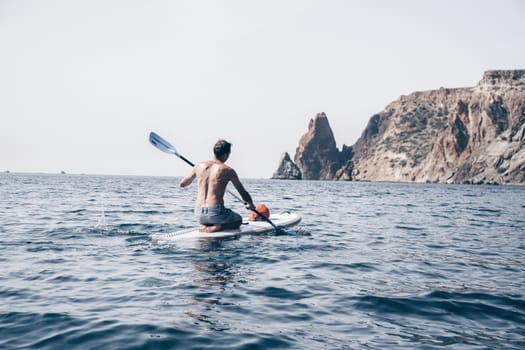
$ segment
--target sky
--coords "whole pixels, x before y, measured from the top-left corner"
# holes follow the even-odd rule
[[[212,158],[212,146],[221,137],[233,143],[229,162],[241,178],[270,178],[277,167],[282,153],[286,151],[293,157],[300,138],[307,130],[309,120],[319,112],[326,113],[339,147],[356,143],[372,114],[382,111],[392,100],[415,91],[474,86],[481,80],[484,71],[492,69],[525,69],[525,0],[429,0],[425,1],[275,0],[186,1],[168,0],[0,0],[0,171],[163,176],[183,176],[189,171],[188,166],[176,157],[158,151],[148,143],[149,132],[154,131],[173,144],[182,155],[195,162]]]

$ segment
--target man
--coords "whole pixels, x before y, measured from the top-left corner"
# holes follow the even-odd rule
[[[224,207],[224,195],[226,191],[227,184],[231,181],[245,202],[248,209],[254,209],[255,207],[251,197],[241,183],[235,171],[224,163],[229,157],[231,150],[231,144],[224,140],[218,140],[213,149],[215,159],[203,162],[195,165],[190,173],[180,181],[180,186],[185,187],[192,183],[195,178],[197,178],[198,193],[196,203],[196,214],[199,218],[200,228],[200,232],[214,232],[225,229],[236,229],[241,225],[243,217],[229,209]]]

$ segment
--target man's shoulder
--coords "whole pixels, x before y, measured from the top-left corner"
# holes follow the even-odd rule
[[[226,164],[222,162],[215,160],[208,160],[210,161],[205,161],[198,164],[197,163],[197,167],[201,168],[203,171],[210,170],[214,168],[219,172],[222,174],[227,175],[231,175],[235,174],[235,170],[233,168]]]
[[[227,173],[235,173],[234,169],[228,165],[227,165],[223,163],[218,166],[220,166],[220,170]]]
[[[203,161],[196,164],[197,167],[206,168],[208,168],[214,165],[220,166],[224,164],[219,162],[218,162],[215,160],[206,160],[208,161]]]
[[[236,176],[236,173],[234,169],[228,165],[222,163],[217,166],[219,166],[218,171],[221,175],[229,178],[230,179],[231,179]]]

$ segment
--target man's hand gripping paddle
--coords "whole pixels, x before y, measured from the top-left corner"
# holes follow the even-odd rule
[[[158,149],[166,153],[174,155],[178,157],[184,161],[189,165],[193,167],[194,163],[190,161],[179,153],[177,151],[174,146],[154,132],[150,132],[149,139],[150,143]],[[262,214],[254,208],[249,208],[249,210],[253,211],[271,225],[275,229],[277,233],[283,233],[284,230],[275,225],[271,220]],[[229,190],[226,191],[238,200],[247,205],[247,203],[241,198]]]

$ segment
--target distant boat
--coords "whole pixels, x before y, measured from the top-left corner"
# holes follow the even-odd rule
[[[10,171],[9,170],[5,170],[5,173],[10,173]]]
[[[60,173],[62,174],[66,174],[66,172],[62,170]]]

